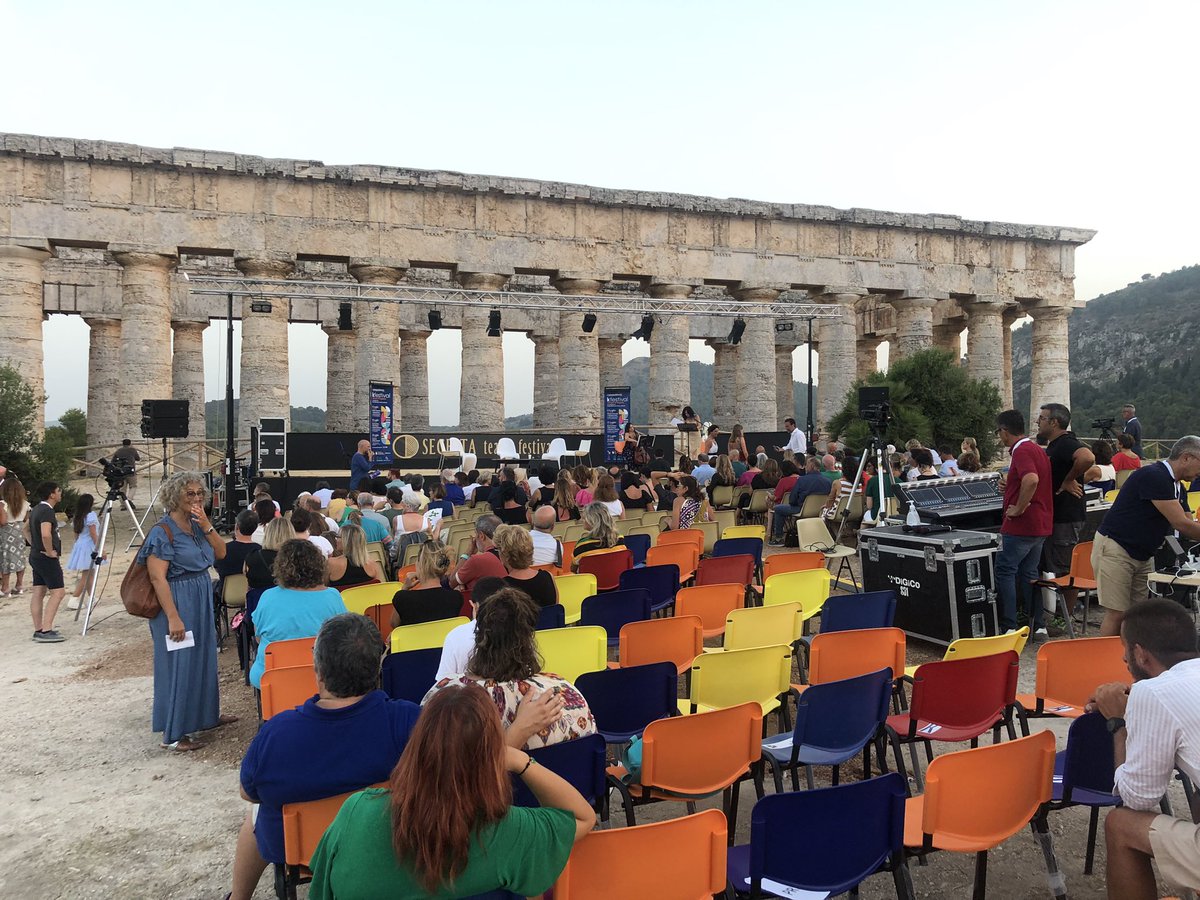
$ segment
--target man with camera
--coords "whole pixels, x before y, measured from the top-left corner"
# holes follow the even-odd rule
[[[113,464],[126,473],[123,478],[124,487],[127,493],[133,493],[136,489],[137,482],[136,463],[140,461],[140,453],[133,447],[130,439],[126,438],[122,442],[122,446],[113,452],[111,459]]]

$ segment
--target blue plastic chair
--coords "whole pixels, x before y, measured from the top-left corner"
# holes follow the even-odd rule
[[[532,750],[530,754],[538,763],[561,777],[575,788],[601,816],[602,823],[608,821],[606,770],[606,741],[601,735],[597,734]],[[539,802],[522,780],[513,774],[513,805],[525,807],[539,807]]]
[[[663,662],[582,674],[575,681],[575,686],[587,701],[600,733],[608,743],[624,743],[639,735],[650,722],[678,714],[678,674],[674,663]]]
[[[761,580],[762,574],[763,542],[760,538],[740,537],[742,538],[723,538],[716,541],[713,547],[712,557],[720,557],[740,555],[751,555],[755,561],[755,572]]]
[[[389,654],[384,660],[381,672],[381,687],[390,698],[407,700],[419,704],[425,695],[435,682],[442,652],[441,648],[429,648]]]
[[[1090,807],[1090,816],[1084,875],[1092,872],[1100,808],[1117,805],[1119,797],[1113,794],[1115,765],[1112,737],[1107,730],[1105,718],[1097,711],[1076,718],[1070,726],[1065,749],[1056,754],[1051,810],[1059,810],[1081,805]]]
[[[652,609],[650,592],[643,588],[626,590],[618,590],[588,597],[583,601],[581,616],[578,625],[597,625],[605,628],[607,635],[607,642],[610,647],[618,645],[620,629],[630,622],[647,620],[651,617]]]
[[[884,742],[892,688],[891,669],[883,669],[860,676],[808,686],[798,697],[795,725],[790,735],[781,735],[763,742],[762,754],[772,771],[777,792],[783,792],[782,772],[785,768],[791,772],[793,790],[798,790],[798,767],[805,766],[808,789],[814,788],[812,765],[828,765],[833,767],[832,784],[839,784],[840,766],[862,751],[865,777],[870,777],[870,745],[876,745],[880,770],[886,772]],[[899,746],[893,742],[898,771],[904,772]]]
[[[565,607],[561,604],[556,603],[539,609],[539,618],[536,628],[539,630],[565,627]]]
[[[791,887],[834,895],[847,892],[878,871],[891,871],[898,897],[910,900],[915,895],[903,851],[903,823],[906,797],[905,778],[893,772],[869,780],[814,790],[770,795],[756,802],[751,815],[750,843],[729,849],[727,875],[734,888],[755,898],[777,895],[764,892],[763,879]]]
[[[673,563],[668,565],[644,566],[621,572],[619,587],[621,591],[628,590],[645,589],[650,593],[652,614],[673,606],[679,587],[679,567]]]
[[[633,564],[635,567],[645,565],[646,556],[651,545],[651,539],[650,535],[644,534],[625,535],[624,542],[625,546],[631,551],[633,558]]]
[[[825,633],[874,628],[892,628],[897,602],[895,591],[875,591],[855,594],[830,595],[821,608],[818,633]],[[806,652],[810,648],[813,635],[805,635],[800,638]],[[807,657],[803,668],[807,669]]]

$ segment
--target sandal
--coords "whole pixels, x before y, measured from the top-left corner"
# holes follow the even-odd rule
[[[235,723],[240,720],[238,716],[229,714],[221,714],[218,718],[217,727]]]
[[[185,738],[174,742],[168,743],[163,743],[160,745],[161,749],[176,752],[189,752],[201,749],[204,745],[202,743],[194,741],[189,738]]]

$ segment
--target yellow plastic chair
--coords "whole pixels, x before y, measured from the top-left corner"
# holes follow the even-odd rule
[[[705,652],[720,652],[778,645],[785,638],[794,643],[803,633],[803,607],[801,603],[793,602],[768,606],[734,609],[726,617],[723,648],[706,648]]]
[[[777,644],[771,646],[725,651],[720,653],[702,654],[692,662],[690,697],[679,701],[679,710],[684,714],[721,709],[749,702],[758,702],[764,716],[779,709],[781,719],[786,721],[786,711],[779,698],[790,690],[792,650],[787,644]]]
[[[829,597],[831,581],[829,572],[825,568],[779,573],[771,576],[764,581],[763,605],[770,605],[793,602],[799,602],[805,607],[806,617],[811,619]]]
[[[766,529],[764,525],[740,525],[738,526],[726,527],[721,533],[721,539],[736,538],[758,538],[766,542]]]
[[[443,646],[447,634],[456,627],[469,622],[467,617],[457,617],[395,628],[391,634],[391,649],[394,654],[413,650],[439,648]]]
[[[1029,638],[1029,627],[1025,626],[1011,634],[1007,634],[976,638],[961,638],[954,641],[947,647],[943,660],[975,658],[1005,652],[1011,650],[1020,655]],[[905,666],[905,677],[911,680],[919,666]]]
[[[587,598],[597,594],[597,579],[594,574],[584,573],[580,574],[567,574],[554,577],[559,596],[559,603],[564,607],[566,623],[571,624],[578,622],[581,616],[582,603]]]
[[[602,626],[576,626],[568,628],[543,629],[536,632],[536,641],[543,660],[543,671],[554,674],[573,682],[583,673],[605,670],[607,666],[607,632]]]
[[[380,583],[347,588],[341,591],[341,597],[346,606],[347,611],[361,614],[365,614],[368,608],[377,604],[391,604],[396,593],[403,588],[403,584],[399,582],[383,582]]]
[[[1119,489],[1115,489],[1109,491],[1105,493],[1104,497],[1104,501],[1108,503],[1112,503],[1116,498],[1119,492]]]

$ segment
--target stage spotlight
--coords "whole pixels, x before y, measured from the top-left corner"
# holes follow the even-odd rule
[[[270,313],[273,309],[272,305],[269,301],[263,300],[253,300],[251,303],[251,311],[255,313]]]
[[[339,306],[338,330],[347,331],[353,330],[352,311],[352,304],[348,302],[342,302]]]
[[[654,327],[654,317],[651,315],[644,315],[641,321],[641,327],[632,334],[631,338],[649,341]]]
[[[430,330],[433,331],[439,330],[442,326],[442,317],[440,311],[434,310],[428,311],[428,322]]]
[[[728,336],[728,343],[732,345],[739,344],[745,329],[746,325],[745,321],[740,317],[735,320]]]
[[[583,332],[588,333],[592,333],[597,323],[597,316],[592,313],[588,313],[583,317],[582,328]]]
[[[501,337],[501,312],[497,309],[492,309],[489,314],[487,334],[490,337]]]

